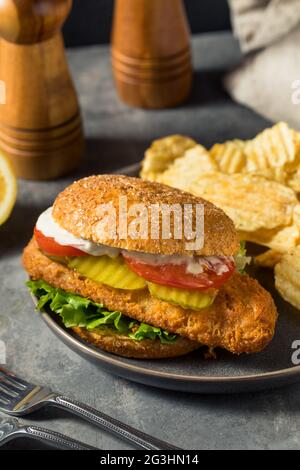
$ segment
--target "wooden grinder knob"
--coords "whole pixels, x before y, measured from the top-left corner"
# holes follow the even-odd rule
[[[79,106],[65,56],[61,28],[72,7],[72,0],[1,0],[0,6],[0,79],[4,82],[6,99],[4,104],[0,104],[0,148],[10,157],[18,177],[29,179],[45,179],[57,177],[70,171],[78,165],[84,146]]]
[[[192,81],[192,70],[189,31],[186,15],[182,0],[116,0],[115,5],[112,39],[112,63],[117,90],[121,99],[130,105],[145,108],[162,108],[174,106],[185,100],[190,93]]]

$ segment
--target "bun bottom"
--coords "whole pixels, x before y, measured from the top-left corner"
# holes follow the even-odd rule
[[[82,339],[98,348],[117,355],[130,358],[143,359],[155,359],[170,358],[185,355],[201,347],[199,343],[191,341],[182,337],[177,338],[176,342],[169,344],[162,344],[159,339],[155,340],[150,340],[134,341],[127,336],[113,333],[111,334],[104,334],[96,330],[92,331],[89,331],[84,328],[76,327],[71,329]]]

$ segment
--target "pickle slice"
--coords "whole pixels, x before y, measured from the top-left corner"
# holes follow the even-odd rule
[[[142,289],[147,287],[146,281],[129,269],[121,256],[115,258],[111,258],[105,255],[97,257],[93,256],[75,257],[70,259],[68,263],[68,267],[74,269],[79,273],[90,279],[117,289],[132,290]]]
[[[61,264],[68,265],[68,258],[66,257],[59,256],[46,254],[47,257],[53,261]]]
[[[150,292],[152,296],[164,301],[178,305],[186,309],[200,310],[208,307],[212,305],[216,296],[202,292],[196,291],[192,291],[170,287],[168,287],[148,282],[148,287]]]

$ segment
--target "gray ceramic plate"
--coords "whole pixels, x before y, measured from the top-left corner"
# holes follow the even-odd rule
[[[295,340],[300,340],[300,312],[282,300],[275,290],[272,273],[265,270],[256,270],[252,274],[272,293],[280,313],[275,337],[271,344],[261,353],[252,355],[242,355],[238,357],[224,351],[217,351],[218,360],[204,360],[202,349],[181,358],[162,360],[137,360],[122,358],[102,351],[81,340],[74,334],[64,328],[56,317],[46,313],[42,314],[44,320],[49,327],[62,341],[76,352],[88,359],[93,361],[107,371],[130,380],[157,387],[181,391],[199,393],[224,393],[247,392],[273,388],[294,383],[300,380],[300,366],[293,365],[292,360],[293,349],[292,345]],[[134,166],[117,172],[132,175],[137,174],[138,167]],[[258,249],[252,246],[251,250]]]

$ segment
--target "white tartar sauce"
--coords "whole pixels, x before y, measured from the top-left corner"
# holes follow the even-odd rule
[[[58,244],[65,246],[70,246],[78,249],[90,255],[95,256],[101,256],[106,255],[115,258],[120,254],[120,250],[118,249],[107,246],[106,245],[96,244],[92,242],[81,238],[77,238],[66,230],[60,227],[54,219],[52,215],[52,207],[51,207],[41,214],[38,219],[36,224],[36,228],[44,234],[45,236],[53,238]]]

